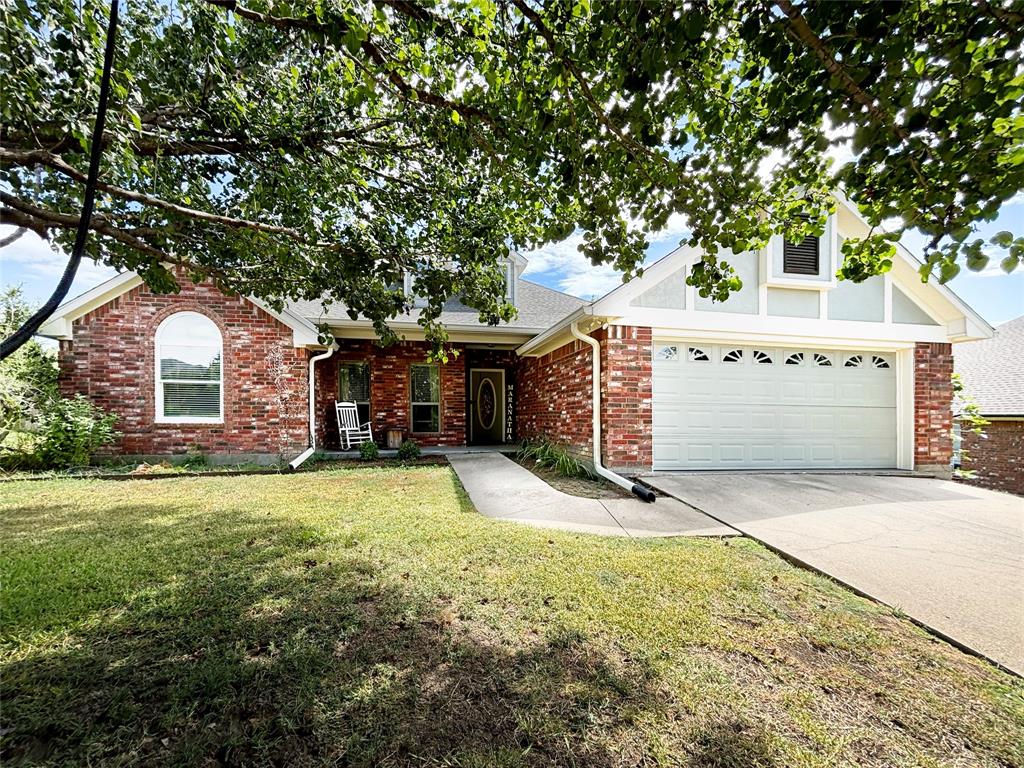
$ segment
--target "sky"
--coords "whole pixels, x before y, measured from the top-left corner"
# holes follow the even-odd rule
[[[585,299],[597,298],[620,284],[621,276],[608,265],[595,267],[576,249],[583,237],[578,233],[567,239],[524,254],[529,261],[524,275],[530,280]],[[34,304],[42,303],[50,294],[58,281],[66,263],[65,255],[53,251],[47,243],[31,233],[26,233],[18,241],[0,250],[0,288],[21,285],[27,299]],[[1024,267],[1009,275],[1000,271],[997,258],[980,274],[964,269],[949,286],[993,326],[1024,315]],[[1024,194],[1018,194],[1004,205],[996,221],[980,225],[979,235],[987,240],[999,230],[1008,230],[1017,235],[1024,233]],[[687,232],[682,218],[673,218],[666,229],[655,236],[648,250],[647,264],[653,262],[675,249]],[[84,259],[68,298],[72,297],[115,275],[114,269]],[[918,233],[908,233],[903,242],[915,255],[920,255],[925,238]],[[10,226],[0,226],[0,239],[12,231]]]

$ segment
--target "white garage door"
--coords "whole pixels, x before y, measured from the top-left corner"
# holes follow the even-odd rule
[[[890,354],[867,351],[843,352],[806,348],[777,348],[656,340],[653,346],[653,469],[891,468],[896,466],[896,389],[895,358]]]

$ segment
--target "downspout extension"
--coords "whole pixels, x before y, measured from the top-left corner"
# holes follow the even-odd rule
[[[315,425],[315,364],[319,361],[331,357],[338,348],[337,342],[333,342],[325,352],[314,356],[309,360],[308,413],[308,427],[309,431],[308,438],[309,447],[289,463],[289,471],[294,471],[316,452]]]
[[[570,325],[572,335],[590,346],[592,351],[592,397],[593,435],[592,439],[594,468],[597,474],[631,492],[647,503],[653,503],[657,497],[651,489],[629,481],[604,467],[601,460],[601,425],[600,418],[601,408],[600,379],[601,370],[600,357],[600,343],[591,337],[580,332],[577,320]]]

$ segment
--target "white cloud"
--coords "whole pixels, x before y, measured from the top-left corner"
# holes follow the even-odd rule
[[[565,240],[547,245],[539,249],[522,253],[529,260],[524,275],[544,276],[561,290],[572,295],[586,299],[599,298],[622,283],[622,273],[607,264],[596,266],[578,250],[584,239],[582,232],[578,231]],[[669,219],[666,227],[659,231],[648,235],[648,240],[653,244],[670,242],[674,246],[690,232],[683,216],[674,213]],[[630,222],[635,226],[639,222]]]
[[[539,249],[523,253],[529,262],[523,274],[536,276],[545,275],[561,290],[581,298],[591,299],[602,295],[621,283],[621,274],[608,265],[595,266],[578,250],[583,241],[583,233],[578,231],[565,240],[547,245]]]
[[[69,257],[57,247],[45,241],[33,232],[26,232],[14,242],[0,249],[0,278],[4,285],[30,282],[53,287],[63,273]],[[85,258],[79,266],[71,295],[88,289],[116,275],[115,269]],[[8,225],[0,225],[0,240],[13,233],[15,227]]]
[[[1020,205],[1024,205],[1024,191],[1019,191],[1013,196],[1007,200],[1002,203],[1003,207]]]

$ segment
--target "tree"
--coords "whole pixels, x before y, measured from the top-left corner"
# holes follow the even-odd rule
[[[737,0],[629,3],[576,0],[331,0],[238,4],[233,0],[133,1],[120,39],[90,256],[136,271],[156,290],[175,290],[175,268],[274,303],[301,298],[342,302],[391,339],[386,323],[408,304],[400,289],[402,273],[411,269],[429,303],[421,322],[438,350],[445,339],[436,319],[446,298],[460,295],[490,323],[510,316],[497,263],[509,247],[530,247],[583,229],[585,254],[631,275],[640,270],[649,235],[680,213],[707,254],[688,278],[705,294],[723,299],[739,282],[718,250],[760,248],[774,232],[795,237],[820,230],[840,186],[876,228],[864,240],[846,240],[841,276],[859,281],[888,268],[901,228],[914,227],[930,235],[922,275],[949,281],[961,266],[979,270],[987,264],[986,245],[971,233],[1024,185],[1024,53],[1024,11],[1019,3],[918,3]],[[98,80],[102,7],[59,0],[15,0],[7,12],[0,62],[7,76],[0,151],[2,220],[67,243],[75,223]],[[992,242],[1008,272],[1024,259],[1024,237],[1003,231]],[[849,138],[858,154],[835,168],[828,152]],[[882,232],[882,221],[899,217],[896,232]]]
[[[0,362],[0,456],[7,449],[20,449],[24,447],[22,435],[35,431],[40,425],[49,406],[58,397],[56,357],[53,353],[33,340],[18,349],[13,355]],[[23,324],[32,313],[32,309],[25,301],[20,287],[10,287],[0,293],[0,336],[7,337]],[[10,433],[17,433],[9,441]]]

